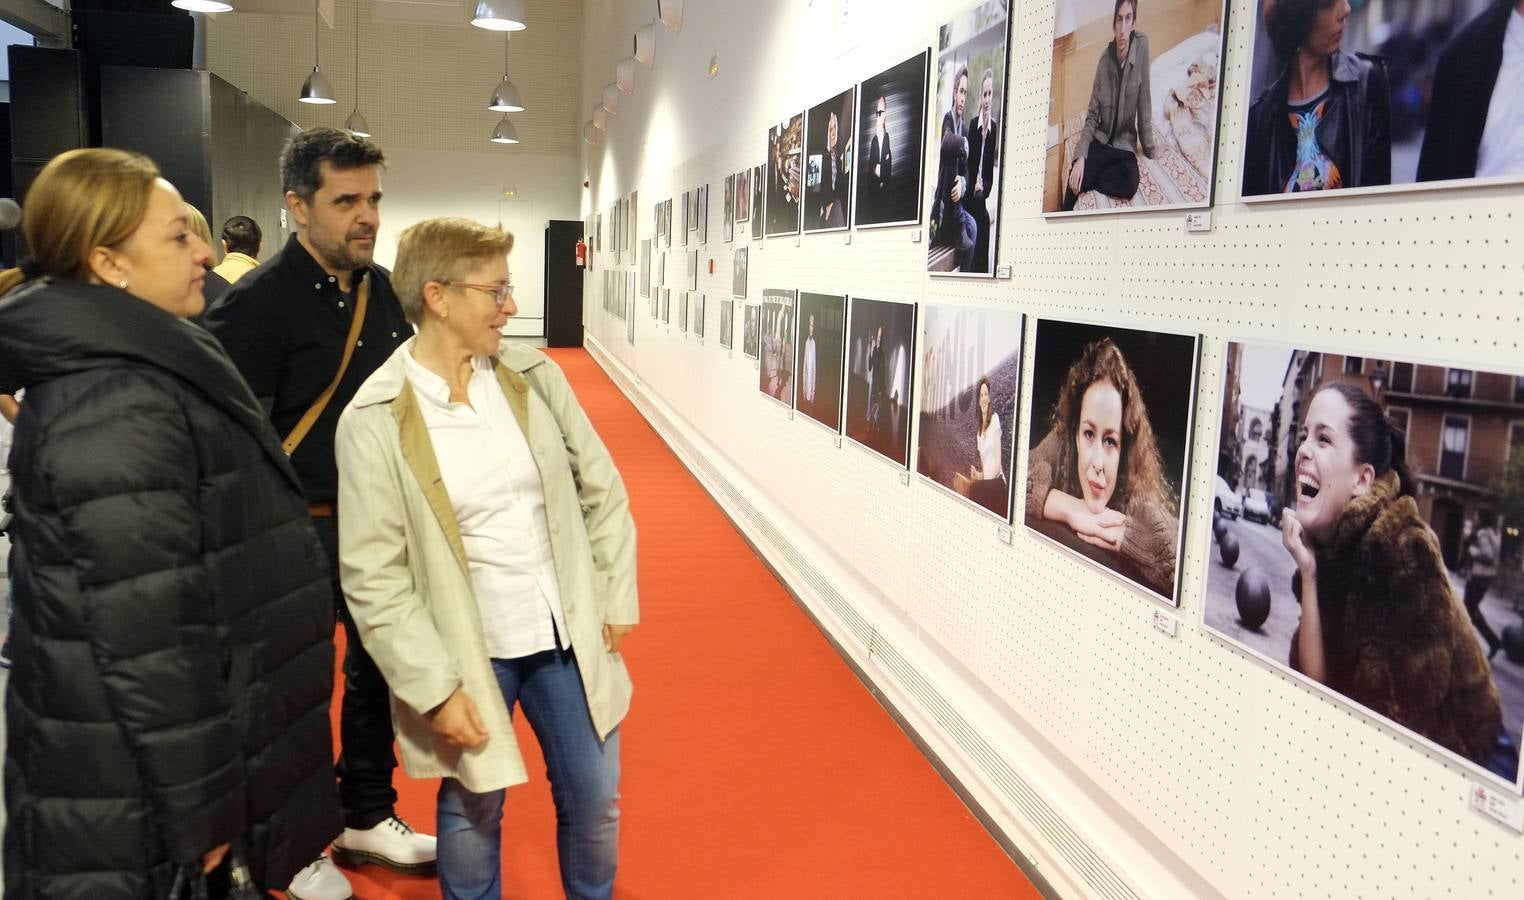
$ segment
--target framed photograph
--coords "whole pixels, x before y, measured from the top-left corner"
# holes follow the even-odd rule
[[[735,175],[727,175],[724,182],[724,214],[722,226],[723,240],[728,243],[733,240],[735,196]]]
[[[691,202],[691,192],[685,191],[682,196],[682,228],[681,230],[682,238],[681,244],[686,247],[688,243],[688,232],[697,226],[693,225],[693,210]]]
[[[649,298],[651,292],[652,274],[651,266],[652,262],[652,239],[643,239],[640,244],[641,249],[640,262],[640,296]]]
[[[595,251],[601,252],[603,248],[602,233],[602,225],[603,215],[600,211],[596,217],[595,246]]]
[[[850,318],[848,326],[848,364],[843,432],[852,440],[903,468],[908,467],[914,336],[916,304],[884,301],[853,297],[850,301]]]
[[[681,292],[679,299],[679,331],[685,333],[688,331],[689,295],[687,292]]]
[[[696,201],[698,205],[696,218],[698,235],[698,243],[707,245],[708,229],[709,195],[709,185],[705,184],[699,187],[695,193]]]
[[[763,236],[764,192],[764,177],[765,167],[758,165],[751,170],[751,217],[749,231],[752,240],[761,240]]]
[[[743,354],[753,359],[759,359],[760,349],[760,306],[756,304],[745,304],[743,312]]]
[[[806,118],[804,208],[804,232],[845,231],[850,225],[852,165],[854,158],[853,126],[856,101],[856,88],[854,87],[808,110]]]
[[[686,267],[688,286],[688,290],[692,291],[696,290],[699,266],[699,253],[696,249],[686,253]]]
[[[748,263],[749,252],[747,247],[740,247],[735,250],[733,256],[733,296],[743,299],[747,297]]]
[[[735,198],[734,219],[735,223],[748,223],[750,218],[750,202],[751,194],[749,169],[743,169],[742,171],[734,175],[734,194]]]
[[[1033,532],[1169,605],[1179,606],[1179,564],[1193,421],[1199,337],[1042,319],[1036,324],[1024,522]]]
[[[925,159],[924,143],[930,51],[925,51],[862,82],[858,89],[857,160],[854,223],[859,229],[921,223],[922,188]]]
[[[671,293],[670,288],[664,287],[661,292],[662,308],[662,322],[670,327],[671,319]]]
[[[800,291],[798,298],[798,323],[799,333],[796,387],[794,405],[800,412],[830,429],[834,433],[839,432],[841,425],[841,395],[846,317],[846,297],[837,295],[816,294]]]
[[[766,237],[792,235],[800,232],[802,219],[801,193],[803,184],[803,113],[799,113],[769,129],[767,154],[766,223]]]
[[[1003,117],[1005,108],[1009,27],[1008,0],[986,0],[943,24],[939,31],[935,103],[931,123],[933,153],[936,164],[927,166],[932,198],[929,223],[927,270],[934,274],[993,277],[997,255],[1002,176]]]
[[[1206,631],[1358,709],[1416,742],[1520,793],[1519,747],[1524,738],[1524,644],[1516,597],[1524,502],[1524,375],[1377,357],[1232,341],[1225,354],[1216,471],[1202,615]]]
[[[1246,84],[1240,198],[1245,201],[1292,199],[1335,192],[1346,195],[1524,181],[1524,135],[1519,124],[1518,83],[1505,84],[1506,72],[1518,72],[1520,21],[1517,4],[1498,0],[1459,0],[1437,9],[1421,4],[1359,4],[1326,28],[1319,23],[1319,7],[1304,0],[1279,4],[1260,1],[1254,5],[1252,52]],[[1328,89],[1315,92],[1300,82],[1305,76]]]
[[[793,397],[794,329],[796,294],[794,290],[765,289],[762,293],[760,320],[760,349],[759,388],[763,394],[787,406],[791,406]]]
[[[1043,213],[1057,215],[1210,207],[1213,199],[1221,77],[1224,63],[1226,3],[1221,0],[1138,6],[1135,0],[1100,6],[1080,0],[1057,0],[1047,134],[1057,143],[1047,148],[1043,189]]]
[[[687,226],[689,230],[698,230],[700,226],[699,216],[701,205],[701,193],[702,188],[697,188],[692,190],[685,195],[686,199],[690,206],[687,221]]]
[[[626,318],[626,335],[627,343],[633,346],[634,342],[635,328],[635,322],[636,316],[630,313]]]
[[[631,191],[626,209],[628,222],[627,233],[627,250],[633,254],[638,248],[638,191]]]
[[[692,330],[696,337],[702,342],[705,335],[706,324],[705,305],[705,295],[701,293],[694,293],[691,295],[693,316],[692,323]]]
[[[920,350],[921,380],[917,437],[917,472],[925,479],[1004,522],[1011,520],[1011,490],[1022,362],[1024,315],[1003,310],[927,305],[922,308],[923,323]]]
[[[944,24],[937,39],[937,94],[931,122],[931,146],[937,166],[928,166],[928,176],[932,173],[930,239],[927,243],[927,272],[952,276],[995,277],[995,255],[1000,244],[1001,153],[1004,131],[1001,121],[1006,103],[1006,53],[1011,21],[1006,0],[987,0]]]
[[[721,302],[720,310],[719,341],[722,347],[729,349],[733,348],[733,314],[734,300],[724,298]]]

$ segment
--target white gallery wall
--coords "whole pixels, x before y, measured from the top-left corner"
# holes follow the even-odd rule
[[[724,176],[763,163],[767,128],[936,43],[938,24],[969,5],[955,0],[788,0],[768,3],[689,1],[679,34],[658,26],[655,69],[642,68],[599,145],[583,145],[583,216],[603,215],[604,246],[585,281],[589,346],[852,660],[864,670],[1029,865],[1063,897],[1516,898],[1524,889],[1524,837],[1469,808],[1476,776],[1415,740],[1207,633],[1201,625],[1225,350],[1233,339],[1524,374],[1524,189],[1497,187],[1249,205],[1236,202],[1254,3],[1234,0],[1229,11],[1216,189],[1210,232],[1187,233],[1181,211],[1047,220],[1041,215],[1055,5],[1047,0],[1015,0],[1011,42],[997,261],[1009,279],[947,279],[926,275],[924,226],[755,240],[741,224],[728,244],[721,231]],[[730,296],[732,251],[749,248],[749,304],[772,288],[1019,311],[1029,316],[1014,472],[1017,510],[1024,502],[1034,317],[1059,318],[1203,335],[1183,546],[1182,606],[1171,609],[1016,526],[1007,530],[930,484],[789,411],[758,392],[756,362],[741,354],[742,301],[737,300],[734,350],[719,346],[719,305]],[[637,272],[639,241],[651,238],[654,203],[710,185],[709,241],[682,247],[679,210],[665,267],[674,307],[671,327],[653,320],[645,297],[633,298],[634,340],[603,309],[603,271]],[[586,1],[580,119],[588,120],[634,30],[654,18],[654,2]],[[708,328],[702,341],[676,327],[685,251],[698,249]],[[638,190],[636,253],[617,258],[609,249],[609,207]],[[1174,636],[1154,627],[1161,611]]]

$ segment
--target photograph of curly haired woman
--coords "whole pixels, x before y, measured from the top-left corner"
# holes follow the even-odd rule
[[[1036,326],[1025,520],[1027,527],[1171,604],[1179,605],[1178,571],[1199,337],[1048,320]]]
[[[1207,630],[1442,749],[1469,767],[1517,786],[1524,712],[1524,585],[1519,530],[1524,504],[1524,376],[1256,344],[1230,343],[1228,347],[1203,617]]]

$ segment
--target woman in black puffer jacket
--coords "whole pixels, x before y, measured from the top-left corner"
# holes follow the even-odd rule
[[[117,150],[87,149],[65,153],[47,165],[29,191],[22,231],[37,260],[32,282],[0,298],[0,391],[26,389],[11,455],[15,613],[6,715],[4,878],[6,898],[163,898],[179,868],[209,870],[214,893],[226,872],[230,843],[242,851],[257,885],[282,888],[342,830],[333,779],[329,707],[333,667],[333,614],[325,565],[296,478],[256,401],[214,339],[184,318],[200,312],[206,246],[186,230],[184,203],[147,158]],[[22,278],[6,273],[0,291]]]

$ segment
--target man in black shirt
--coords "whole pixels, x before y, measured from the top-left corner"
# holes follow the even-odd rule
[[[280,163],[288,210],[297,230],[274,257],[240,279],[207,315],[207,322],[267,410],[301,480],[331,570],[335,607],[346,631],[345,686],[341,715],[341,753],[337,769],[346,827],[334,844],[334,858],[351,866],[368,862],[405,872],[431,872],[435,861],[435,838],[415,833],[396,814],[392,774],[396,764],[387,685],[362,645],[340,589],[338,564],[337,477],[333,440],[339,415],[365,380],[413,333],[391,288],[387,271],[372,263],[379,219],[381,152],[372,142],[332,128],[313,128],[296,135],[283,150]],[[321,858],[297,875],[288,893],[299,900],[342,900],[352,895],[345,877]],[[341,378],[305,434],[297,427],[338,375],[357,308],[364,301],[360,330]]]

